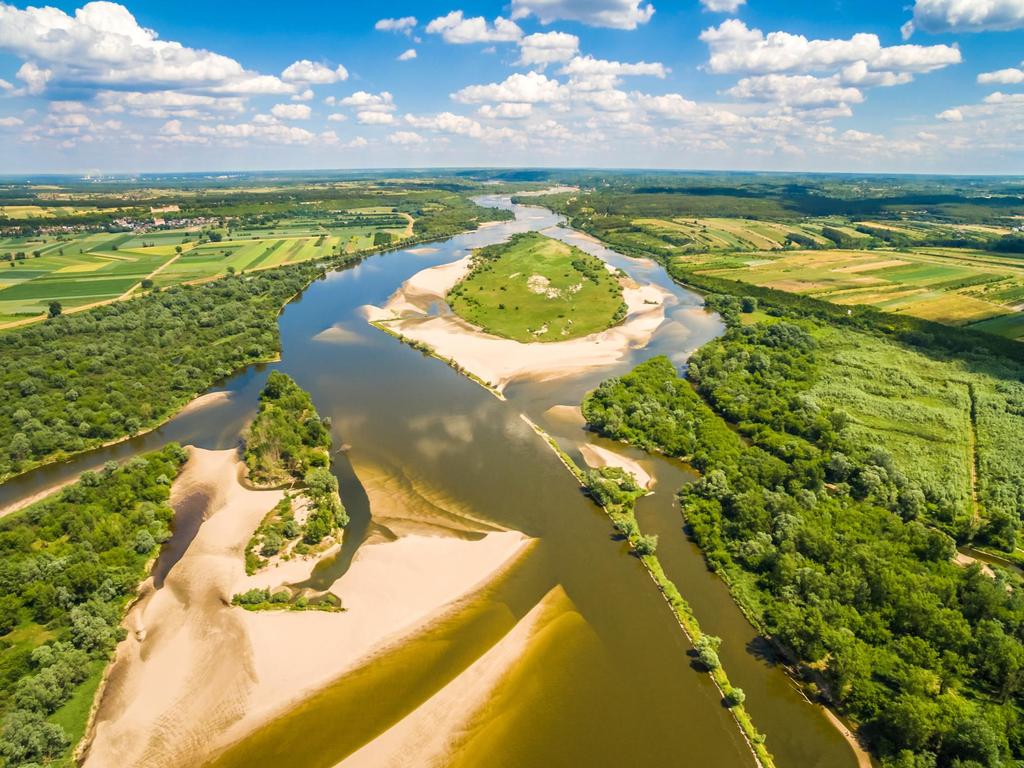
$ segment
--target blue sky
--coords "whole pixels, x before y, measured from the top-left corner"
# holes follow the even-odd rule
[[[1024,0],[917,0],[911,3],[781,0],[520,0],[506,2],[268,3],[131,2],[58,3],[37,7],[0,2],[0,173],[165,171],[515,165],[886,172],[1024,173]]]

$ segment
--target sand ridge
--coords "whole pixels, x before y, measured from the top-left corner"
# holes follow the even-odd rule
[[[367,306],[363,310],[367,319],[405,337],[429,346],[438,357],[452,360],[499,392],[516,379],[527,378],[540,381],[578,374],[589,369],[607,367],[621,361],[630,350],[645,346],[665,319],[665,307],[674,296],[657,285],[638,285],[632,281],[624,281],[623,299],[629,309],[624,322],[606,330],[580,338],[563,341],[523,343],[490,334],[454,315],[430,316],[426,310],[434,303],[443,302],[447,293],[469,270],[471,256],[456,261],[422,270],[405,282],[383,307]]]

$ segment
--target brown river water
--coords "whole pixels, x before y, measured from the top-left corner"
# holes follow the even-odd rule
[[[310,585],[325,587],[344,572],[367,536],[389,533],[376,522],[359,475],[391,478],[426,508],[459,510],[479,520],[522,531],[538,541],[531,551],[499,579],[436,622],[347,675],[218,756],[214,766],[331,767],[410,713],[479,658],[556,586],[565,591],[561,614],[534,639],[473,720],[446,763],[453,766],[753,766],[754,759],[709,677],[694,668],[690,646],[641,563],[616,539],[605,515],[587,499],[551,450],[520,417],[523,413],[547,430],[582,465],[577,445],[587,441],[640,459],[658,483],[637,509],[642,530],[659,534],[659,559],[693,609],[704,630],[724,638],[720,655],[732,682],[746,691],[746,706],[781,768],[845,768],[857,764],[849,747],[817,707],[805,701],[731,599],[724,584],[705,567],[698,549],[686,538],[673,491],[694,476],[683,464],[610,443],[547,411],[554,405],[576,406],[595,384],[656,354],[668,354],[680,368],[695,349],[723,331],[719,319],[703,311],[700,297],[674,284],[656,264],[619,255],[564,227],[559,217],[542,208],[513,206],[506,197],[485,197],[479,203],[514,209],[516,220],[433,244],[435,252],[398,251],[374,257],[315,282],[281,314],[281,362],[249,369],[219,386],[231,396],[175,418],[155,432],[19,477],[0,487],[0,507],[70,479],[85,469],[153,449],[173,440],[206,448],[232,448],[255,411],[258,394],[270,369],[284,370],[310,392],[321,414],[331,418],[337,452],[334,467],[351,520],[341,553],[315,571]],[[611,368],[550,382],[520,382],[508,387],[504,402],[460,374],[368,325],[359,308],[382,303],[409,276],[524,230],[541,230],[598,255],[639,281],[660,284],[676,298],[651,342]],[[160,562],[165,574],[194,536],[197,524],[190,504]],[[443,527],[443,515],[433,514],[432,525]],[[453,525],[448,535],[472,535]]]

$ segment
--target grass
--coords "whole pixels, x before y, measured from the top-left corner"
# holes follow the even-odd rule
[[[523,342],[564,340],[588,335],[605,329],[622,320],[626,312],[619,280],[608,271],[602,261],[568,245],[536,233],[525,233],[507,242],[475,252],[473,270],[448,293],[448,303],[459,316],[493,334]]]

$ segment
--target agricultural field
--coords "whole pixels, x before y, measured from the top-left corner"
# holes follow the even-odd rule
[[[448,303],[456,314],[489,332],[522,342],[563,340],[583,336],[606,329],[625,318],[626,308],[618,279],[607,270],[603,262],[575,248],[537,233],[528,233],[515,236],[507,242],[475,251],[473,270],[448,293]]]
[[[987,252],[948,248],[916,248],[912,249],[826,250],[715,254],[692,254],[682,258],[688,270],[824,299],[840,304],[874,306],[882,310],[955,325],[975,325],[984,330],[1011,338],[1024,338],[1024,324],[1019,309],[1024,303],[1024,261]]]
[[[142,280],[152,280],[154,286],[161,287],[216,278],[228,273],[270,268],[337,254],[366,250],[384,241],[397,243],[411,236],[414,222],[412,215],[392,213],[389,207],[340,212],[329,220],[318,218],[278,220],[272,226],[197,231],[193,229],[163,230],[141,233],[100,233],[0,239],[0,326],[21,322],[45,314],[51,301],[59,301],[65,311],[128,297],[142,288]]]

